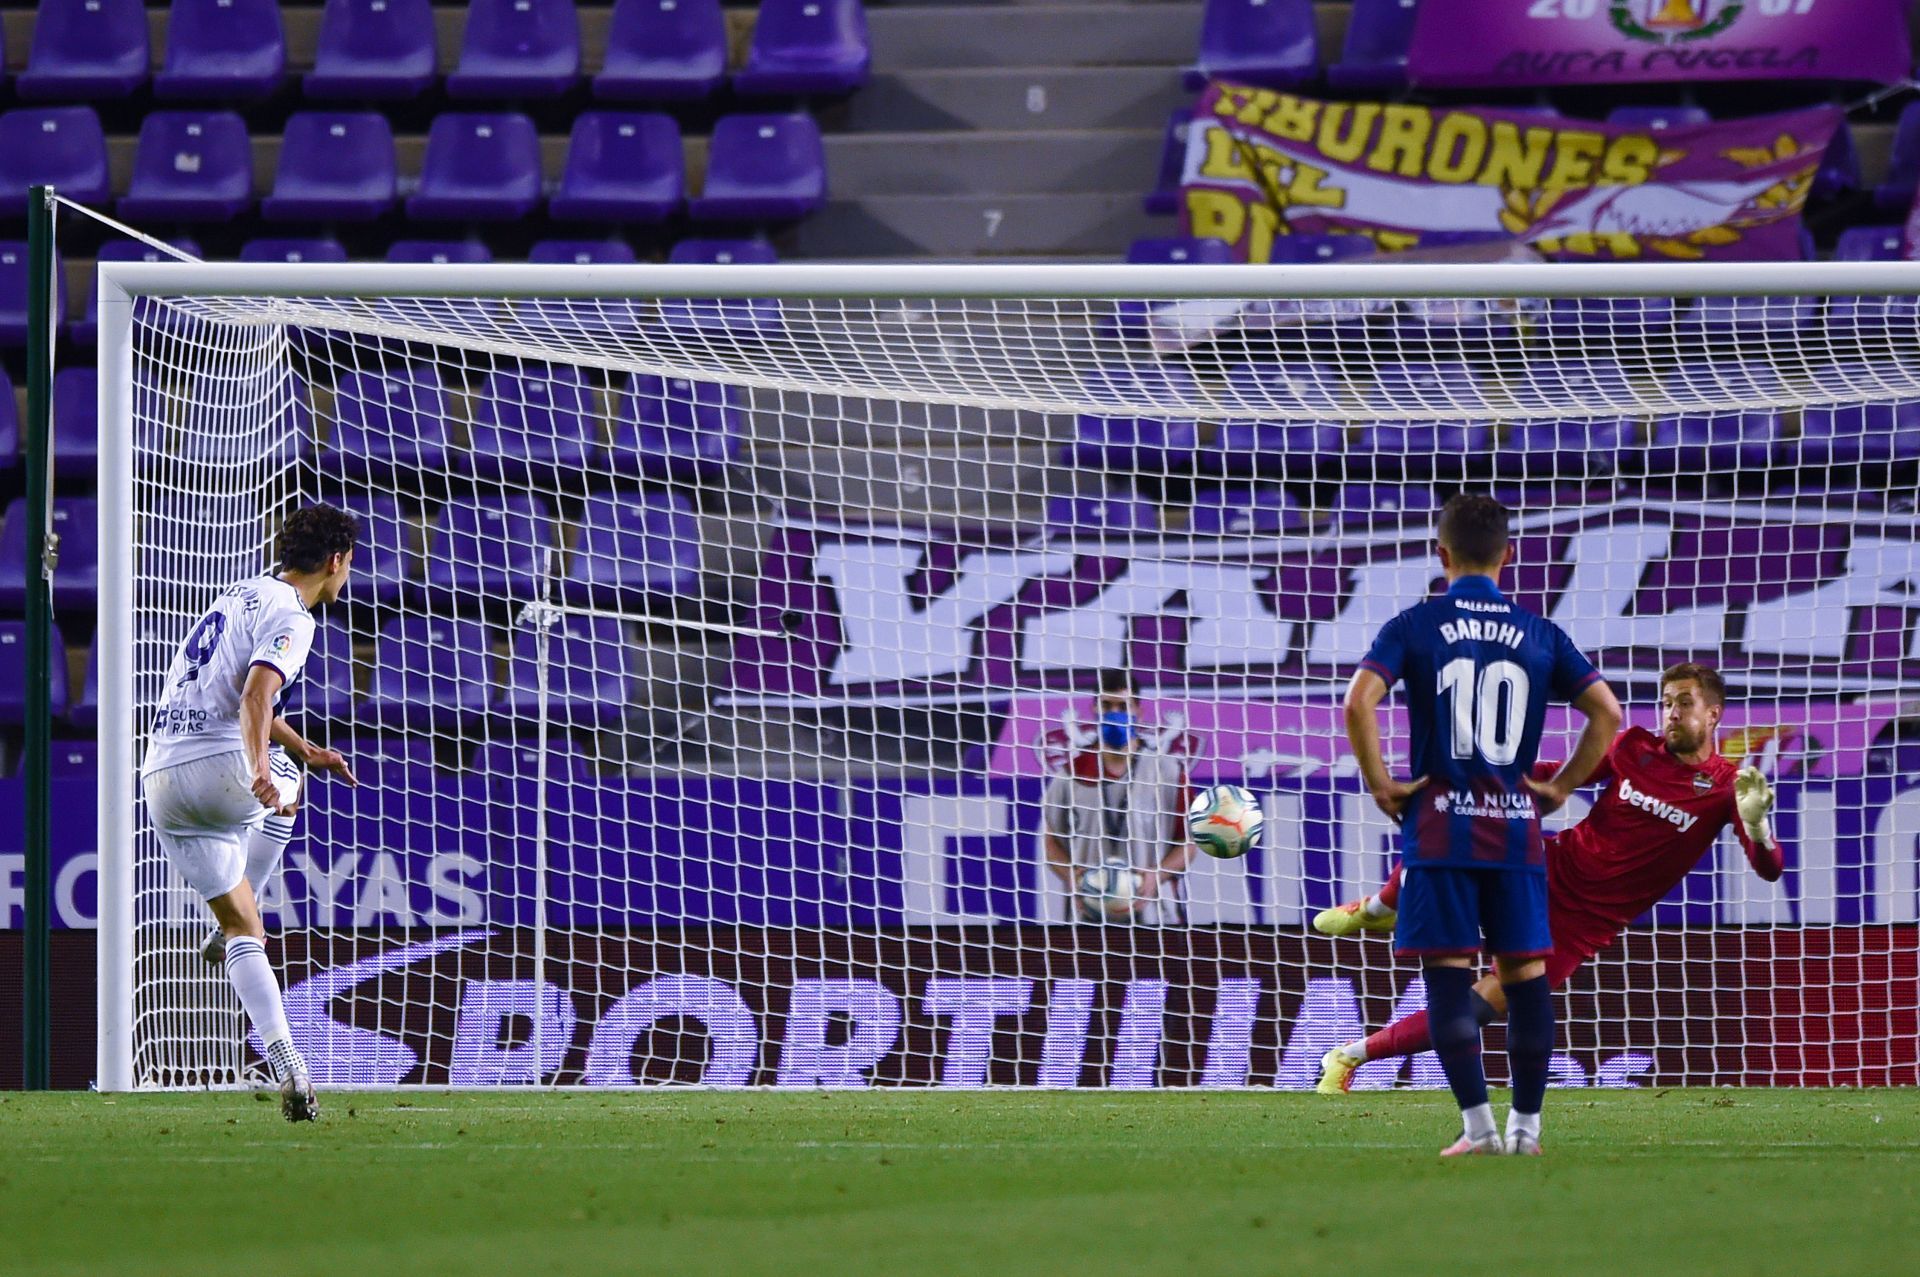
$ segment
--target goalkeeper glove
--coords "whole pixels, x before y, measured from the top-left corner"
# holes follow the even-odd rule
[[[1774,804],[1774,794],[1768,781],[1757,768],[1749,766],[1738,771],[1734,783],[1736,808],[1740,819],[1749,837],[1757,843],[1766,844],[1772,839],[1767,820]]]

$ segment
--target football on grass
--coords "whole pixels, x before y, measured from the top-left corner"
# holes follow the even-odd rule
[[[1237,785],[1221,784],[1205,789],[1193,800],[1188,813],[1189,837],[1200,849],[1215,857],[1229,859],[1242,857],[1257,844],[1264,821],[1264,814],[1255,796],[1248,790]]]

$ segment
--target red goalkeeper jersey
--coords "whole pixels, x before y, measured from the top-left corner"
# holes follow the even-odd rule
[[[1780,877],[1784,863],[1778,845],[1758,846],[1749,838],[1737,815],[1733,782],[1738,768],[1717,753],[1696,767],[1677,760],[1659,736],[1638,726],[1621,733],[1591,779],[1609,783],[1583,821],[1554,838],[1549,857],[1550,889],[1558,909],[1602,919],[1615,928],[1624,927],[1666,895],[1707,853],[1724,827],[1731,824],[1758,876],[1770,882]],[[1537,764],[1538,778],[1551,777],[1558,764]]]

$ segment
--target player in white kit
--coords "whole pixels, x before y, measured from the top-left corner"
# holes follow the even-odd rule
[[[355,783],[342,755],[309,744],[274,711],[278,695],[302,671],[315,633],[311,608],[337,600],[347,580],[358,528],[351,514],[314,504],[290,514],[277,536],[279,571],[244,580],[224,590],[178,648],[167,675],[142,769],[148,812],[165,853],[177,872],[209,903],[225,946],[208,944],[209,957],[219,954],[280,1086],[283,1113],[289,1121],[313,1120],[319,1112],[306,1063],[291,1040],[279,985],[266,955],[256,891],[276,863],[300,796],[301,778],[295,759]]]

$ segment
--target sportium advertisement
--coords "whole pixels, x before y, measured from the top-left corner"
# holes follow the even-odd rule
[[[1510,236],[1553,260],[1797,259],[1801,209],[1842,113],[1833,107],[1662,129],[1584,121],[1525,111],[1323,100],[1218,81],[1200,94],[1189,131],[1182,183],[1182,234],[1228,241],[1238,261],[1272,261],[1275,238],[1292,234],[1360,233],[1385,250],[1411,248],[1425,232],[1480,232]]]

